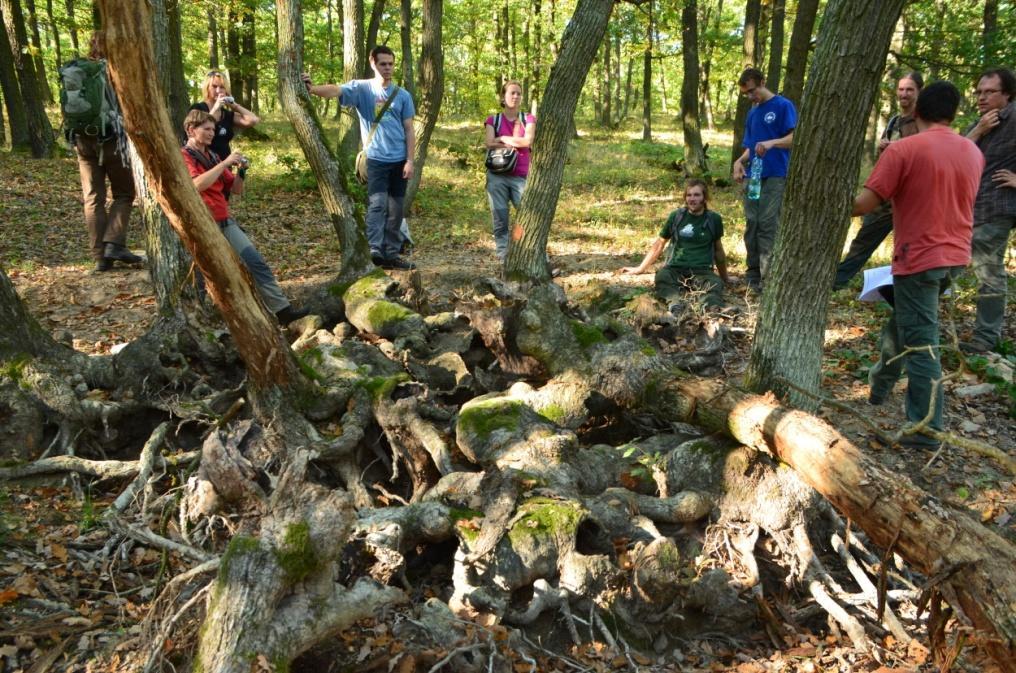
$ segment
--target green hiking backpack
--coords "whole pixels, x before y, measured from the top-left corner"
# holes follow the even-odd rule
[[[63,116],[63,125],[66,136],[70,139],[77,135],[95,136],[104,139],[119,131],[119,111],[115,96],[108,82],[105,60],[75,59],[65,64],[59,70],[60,84],[60,103]]]

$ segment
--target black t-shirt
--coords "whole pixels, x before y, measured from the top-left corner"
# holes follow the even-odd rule
[[[235,112],[232,110],[221,108],[221,119],[216,123],[215,132],[215,136],[210,145],[210,149],[218,155],[223,160],[231,154],[230,142],[234,136],[234,130],[233,132]],[[211,112],[208,104],[204,102],[199,102],[192,105],[190,109]]]

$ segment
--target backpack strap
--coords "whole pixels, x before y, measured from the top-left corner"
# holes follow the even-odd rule
[[[888,122],[885,130],[883,134],[883,138],[890,139],[893,131],[894,131],[899,121],[900,115],[896,114],[891,117]]]
[[[672,260],[677,248],[676,243],[680,227],[687,215],[688,211],[686,207],[682,207],[671,214],[672,221],[671,228],[671,237],[664,265],[668,265]]]
[[[375,116],[373,125],[363,145],[363,151],[366,152],[371,143],[379,125],[381,119],[392,104],[400,91],[399,87],[393,83],[391,92],[382,107]]]

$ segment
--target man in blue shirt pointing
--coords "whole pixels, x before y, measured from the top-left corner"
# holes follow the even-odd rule
[[[376,76],[372,79],[354,80],[341,85],[329,84],[313,85],[306,74],[304,80],[310,93],[327,98],[338,98],[341,105],[357,110],[367,161],[367,179],[368,205],[366,217],[367,237],[374,265],[387,269],[412,269],[415,265],[399,257],[403,237],[400,228],[403,217],[403,203],[408,183],[414,172],[413,160],[416,142],[414,126],[415,106],[410,94],[392,82],[395,60],[394,52],[386,45],[378,45],[370,51],[370,65]]]
[[[746,282],[751,289],[761,291],[763,281],[767,274],[778,228],[781,204],[790,160],[790,150],[797,121],[797,113],[792,102],[766,88],[763,74],[755,68],[746,68],[738,82],[741,93],[754,104],[747,116],[743,141],[744,152],[733,165],[733,179],[738,182],[744,182],[746,170],[756,156],[762,160],[761,192],[757,199],[746,193],[744,202],[746,221],[745,238],[746,254]]]

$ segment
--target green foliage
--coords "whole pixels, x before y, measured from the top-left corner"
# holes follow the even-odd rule
[[[9,379],[19,385],[24,386],[24,371],[29,362],[32,360],[31,356],[24,354],[17,354],[10,358],[0,362],[0,379]]]
[[[1016,419],[1016,383],[1007,381],[1002,374],[1001,368],[995,365],[982,355],[971,355],[966,358],[967,367],[987,382],[994,384],[999,395],[1006,399],[1009,407],[1008,411],[1010,418]],[[1016,369],[1016,354],[1009,353],[1004,355],[1005,359],[1012,367]],[[1000,349],[1011,350],[1011,344],[1004,341]]]
[[[634,458],[638,465],[629,471],[632,478],[650,484],[654,483],[653,475],[655,471],[663,469],[667,459],[666,453],[647,451],[633,443],[627,443],[614,448],[620,452],[624,458]]]
[[[99,516],[93,501],[90,490],[86,490],[81,505],[81,517],[78,525],[80,534],[83,534],[93,529],[99,525]]]

